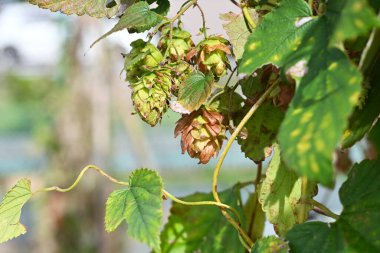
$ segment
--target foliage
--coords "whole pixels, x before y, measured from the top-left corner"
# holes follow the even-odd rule
[[[378,182],[380,178],[379,168],[380,164],[380,160],[374,161],[366,160],[354,166],[349,174],[347,181],[342,186],[339,192],[341,201],[344,207],[343,211],[338,220],[330,225],[322,222],[311,222],[295,226],[286,236],[290,243],[291,249],[295,252],[335,252],[376,252],[380,250],[379,229],[380,211],[379,213],[380,203],[378,196],[380,192],[380,186]],[[311,235],[314,240],[309,240]]]
[[[17,183],[4,197],[0,205],[0,243],[5,242],[26,233],[26,229],[24,225],[20,223],[21,210],[25,203],[29,200],[32,195],[30,188],[30,179],[20,179]]]
[[[74,188],[88,169],[94,169],[113,182],[126,187],[111,193],[106,204],[105,228],[109,232],[113,231],[125,220],[128,224],[128,234],[150,246],[154,252],[293,252],[380,252],[379,236],[380,232],[379,175],[380,160],[366,160],[354,165],[339,192],[344,209],[340,215],[335,214],[325,206],[313,199],[320,184],[333,187],[336,172],[333,163],[333,155],[338,146],[349,148],[366,135],[379,153],[379,89],[380,21],[375,13],[380,7],[375,1],[353,0],[307,1],[302,0],[232,1],[242,12],[220,14],[229,40],[218,35],[209,35],[203,9],[197,0],[186,0],[174,17],[167,17],[170,4],[169,0],[82,0],[28,0],[40,7],[69,14],[109,17],[118,15],[119,21],[113,28],[94,43],[115,32],[126,30],[131,33],[150,31],[146,40],[140,39],[131,43],[132,50],[124,55],[126,78],[132,91],[131,98],[138,116],[151,126],[156,126],[169,108],[182,115],[175,129],[175,135],[181,135],[181,151],[205,164],[222,152],[214,170],[211,194],[197,193],[178,199],[164,189],[161,179],[154,171],[143,169],[134,171],[127,182],[118,181],[96,166],[87,166],[70,188],[49,187],[35,192],[59,191],[66,192]],[[0,237],[2,242],[25,233],[25,229],[19,222],[22,206],[32,196],[27,179],[20,181],[5,197],[0,206]],[[218,175],[226,155],[235,139],[243,151],[257,166],[256,177],[225,191],[218,192]],[[191,34],[184,29],[181,17],[192,7],[199,8],[203,23],[199,33],[204,37],[195,46]],[[173,203],[168,221],[161,233],[162,199],[171,198]],[[307,222],[311,210],[334,219],[335,223]],[[273,225],[278,235],[263,238],[264,224],[266,219]],[[242,206],[241,195],[249,185],[255,186]],[[264,175],[261,168],[268,159],[269,165]],[[227,131],[232,134],[222,150]],[[155,35],[159,35],[158,44],[153,43]],[[9,206],[11,201],[17,201],[17,206]]]

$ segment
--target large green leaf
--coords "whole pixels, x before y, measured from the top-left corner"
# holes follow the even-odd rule
[[[380,160],[374,161],[370,161],[366,160],[354,166],[350,172],[347,180],[342,186],[339,192],[340,198],[344,208],[342,213],[339,218],[335,223],[329,225],[321,222],[311,222],[295,226],[286,236],[292,252],[298,253],[303,252],[307,253],[328,252],[340,253],[347,252],[380,252],[380,197],[380,186],[379,182],[380,178]]]
[[[149,4],[145,1],[141,1],[134,4],[127,8],[127,9],[116,25],[109,31],[103,35],[92,44],[91,47],[101,40],[113,33],[126,29],[130,32],[137,32],[139,33],[148,30],[158,24],[162,20],[161,16],[154,11],[150,10]]]
[[[0,243],[2,243],[26,233],[26,227],[20,223],[21,210],[25,203],[29,200],[32,195],[30,188],[30,179],[20,179],[17,183],[11,190],[7,192],[0,204]]]
[[[272,152],[270,152],[272,144],[274,143],[282,121],[284,117],[285,113],[278,107],[274,106],[272,101],[267,101],[261,105],[255,113],[245,125],[247,137],[237,139],[242,151],[244,152],[246,157],[248,157],[254,161],[257,162],[263,161]]]
[[[244,51],[244,46],[251,32],[248,27],[245,21],[244,17],[242,13],[236,14],[232,12],[228,12],[220,15],[220,19],[229,22],[225,24],[224,23],[223,27],[230,39],[230,41],[233,47],[233,53],[238,61],[242,56]],[[249,13],[254,21],[258,24],[259,16],[257,12],[253,9],[249,9]]]
[[[366,0],[336,0],[328,2],[328,11],[327,15],[331,21],[330,23],[334,25],[334,34],[333,32],[331,43],[334,43],[357,37],[366,33],[371,30],[375,26],[380,25],[380,20],[376,16],[372,8],[370,8]]]
[[[300,203],[302,192],[302,180],[293,171],[289,170],[281,160],[281,153],[278,145],[274,145],[274,154],[266,173],[266,177],[263,182],[260,193],[259,200],[263,207],[268,219],[274,226],[276,231],[280,236],[284,236],[288,230],[292,228],[296,224],[304,222],[306,217],[301,217],[298,215],[302,207],[305,208],[307,213],[312,209],[312,205]],[[308,186],[308,191],[306,194],[307,198],[312,199],[316,192],[316,185],[311,183]]]
[[[287,243],[283,241],[279,238],[275,236],[270,236],[261,239],[257,241],[251,251],[251,253],[287,253],[289,250]]]
[[[283,68],[282,70],[297,80],[298,88],[280,130],[279,138],[285,162],[299,174],[305,175],[314,180],[326,184],[331,184],[333,175],[332,154],[339,141],[346,126],[346,122],[359,96],[361,79],[360,73],[350,62],[344,53],[338,49],[329,46],[336,29],[334,22],[340,21],[328,9],[326,15],[316,18],[311,16],[311,11],[305,1],[299,0],[292,1],[284,0],[273,13],[267,15],[250,37],[246,45],[240,69],[241,72],[250,73],[264,64],[273,63]],[[273,32],[275,36],[267,36]],[[328,3],[333,4],[334,0]]]
[[[212,90],[212,86],[214,81],[212,73],[204,74],[198,71],[189,74],[184,83],[179,87],[178,98],[178,102],[186,109],[191,112],[200,108],[204,103],[206,101]]]
[[[80,16],[86,14],[93,17],[100,18],[107,17],[109,18],[115,16],[119,8],[119,4],[117,4],[111,8],[106,8],[106,0],[29,0],[29,3],[37,5],[41,8],[48,9],[53,12],[59,11],[63,13],[68,15],[75,14]]]
[[[164,229],[161,235],[162,247],[162,252],[165,253],[173,252],[178,253],[208,252],[217,253],[234,253],[245,252],[243,248],[236,231],[227,221],[220,211],[218,207],[212,206],[185,206],[181,204],[174,203],[170,211],[169,220]],[[241,213],[240,194],[238,187],[221,192],[220,195],[222,202],[230,205],[237,209]],[[183,198],[186,201],[203,201],[212,199],[212,194],[196,193]]]
[[[239,68],[239,73],[251,73],[262,66],[271,63],[280,66],[287,62],[288,56],[294,53],[308,29],[310,22],[305,22],[309,20],[312,13],[306,2],[301,0],[284,0],[280,2],[280,7],[272,12],[266,15],[262,21],[249,37],[245,47],[244,53]]]
[[[159,238],[162,215],[162,183],[161,179],[156,172],[146,169],[140,169],[133,172],[129,179],[129,185],[128,189],[117,190],[110,194],[106,204],[105,226],[107,231],[114,231],[119,225],[125,219],[128,224],[128,234],[152,247],[155,251],[160,252],[160,238]]]

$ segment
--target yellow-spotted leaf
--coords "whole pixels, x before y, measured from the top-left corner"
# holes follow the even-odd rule
[[[272,63],[281,67],[283,72],[297,81],[297,90],[280,129],[279,140],[287,166],[293,169],[300,175],[305,175],[311,179],[329,186],[332,182],[333,176],[332,155],[341,138],[349,117],[358,100],[362,78],[360,73],[340,48],[332,46],[336,33],[340,23],[340,17],[334,8],[336,0],[328,1],[332,9],[327,9],[326,14],[319,17],[311,17],[311,11],[305,1],[299,0],[284,0],[274,12],[266,16],[248,40],[242,60],[240,72],[249,73],[266,64]],[[344,28],[349,29],[351,23],[347,22]]]

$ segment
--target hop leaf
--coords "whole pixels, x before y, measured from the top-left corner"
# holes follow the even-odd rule
[[[21,210],[25,203],[31,198],[32,194],[30,188],[30,179],[20,179],[17,183],[11,190],[7,192],[0,204],[0,243],[2,243],[26,233],[26,227],[20,223]]]
[[[111,232],[115,230],[124,219],[128,224],[128,234],[133,237],[141,241],[146,243],[157,252],[160,252],[160,238],[159,238],[162,215],[162,183],[161,179],[156,172],[146,169],[140,169],[133,172],[129,179],[129,188],[125,189],[117,190],[111,193],[107,201],[106,206],[105,225],[106,231]]]

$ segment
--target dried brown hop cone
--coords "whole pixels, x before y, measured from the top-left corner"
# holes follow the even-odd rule
[[[175,130],[175,138],[181,133],[181,146],[183,155],[187,151],[191,158],[198,158],[200,163],[205,164],[213,157],[217,155],[221,148],[225,137],[226,128],[223,124],[223,115],[216,111],[204,108],[202,108],[187,115],[182,115],[182,117],[177,123]]]
[[[151,73],[147,73],[143,76],[137,82],[131,83],[130,87],[132,88],[132,100],[134,105],[137,112],[143,120],[152,126],[155,126],[161,119],[163,114],[167,111],[168,105],[168,101],[170,94],[170,89],[172,85],[169,75],[171,73],[164,71],[155,71]]]
[[[211,71],[216,79],[218,79],[226,74],[227,70],[230,66],[229,61],[226,55],[232,55],[229,46],[229,41],[221,37],[217,36],[213,36],[206,39],[200,42],[195,49],[191,50],[186,56],[186,60],[189,61],[196,55],[196,63],[198,66],[200,71],[204,73]]]

